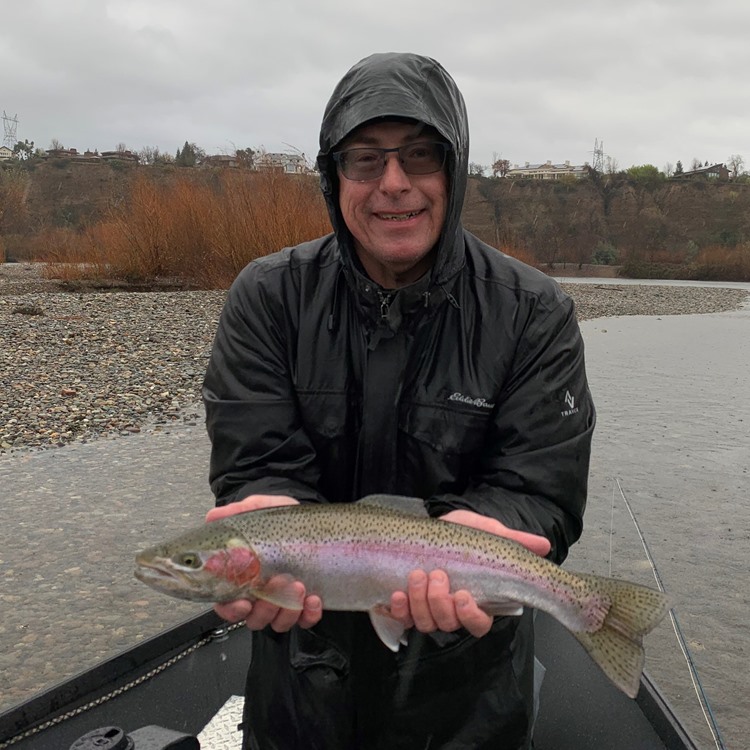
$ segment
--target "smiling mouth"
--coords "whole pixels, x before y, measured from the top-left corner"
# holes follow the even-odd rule
[[[377,217],[383,220],[399,222],[397,221],[405,221],[421,214],[423,209],[418,210],[405,213],[386,213],[382,212],[376,214]]]

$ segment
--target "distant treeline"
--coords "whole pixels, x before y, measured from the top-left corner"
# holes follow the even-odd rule
[[[187,286],[225,287],[250,259],[331,231],[327,214],[315,176],[231,169],[187,170],[177,168],[117,169],[107,166],[45,166],[32,171],[0,169],[0,259],[22,260],[42,260],[66,264],[62,272],[143,282],[165,277],[183,280]],[[552,181],[470,177],[463,218],[465,226],[491,245],[547,270],[564,263],[617,265],[624,276],[750,280],[750,183],[655,179],[653,175],[606,175],[594,173],[589,178]]]
[[[640,179],[625,174],[607,175],[593,173],[589,178],[551,181],[474,178],[473,199],[467,203],[465,222],[486,241],[498,247],[524,251],[539,265],[550,267],[560,263],[591,263],[620,265],[623,275],[637,277],[750,279],[750,182],[716,182],[698,178],[678,180],[648,175]]]

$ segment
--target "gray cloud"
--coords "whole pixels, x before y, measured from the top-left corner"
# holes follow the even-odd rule
[[[289,144],[313,155],[323,106],[336,82],[355,61],[374,51],[411,50],[436,57],[453,74],[465,94],[470,117],[473,161],[489,165],[495,152],[513,161],[590,161],[595,139],[604,140],[605,150],[621,165],[700,160],[721,161],[738,152],[750,160],[750,103],[743,94],[749,62],[750,8],[743,0],[649,2],[532,0],[507,7],[493,0],[382,2],[361,4],[339,0],[306,1],[222,0],[28,0],[4,7],[0,29],[0,108],[19,117],[18,135],[46,148],[54,137],[72,147],[108,149],[122,142],[135,149],[153,145],[172,153],[187,139],[214,153],[247,146],[281,150]]]

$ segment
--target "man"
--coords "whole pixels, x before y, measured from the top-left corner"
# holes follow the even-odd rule
[[[212,440],[211,485],[220,507],[208,513],[210,520],[239,511],[299,502],[352,502],[373,492],[422,498],[428,514],[512,538],[560,563],[581,532],[594,413],[585,377],[583,347],[571,300],[549,278],[485,245],[460,227],[468,164],[468,125],[463,99],[453,80],[436,61],[412,54],[377,54],[360,61],[341,80],[328,103],[321,130],[318,165],[334,233],[251,263],[235,281],[222,316],[204,386],[208,430]],[[416,571],[390,601],[391,614],[411,627],[407,646],[394,655],[377,640],[365,613],[321,612],[325,603],[297,581],[301,610],[283,610],[261,600],[216,606],[225,619],[244,620],[256,633],[247,687],[244,748],[529,748],[533,718],[533,633],[531,616],[490,618],[465,591],[452,592],[445,571]]]

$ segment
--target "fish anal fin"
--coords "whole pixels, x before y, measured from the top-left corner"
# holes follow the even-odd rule
[[[524,605],[518,602],[510,600],[505,600],[501,601],[483,602],[478,605],[483,611],[492,616],[522,616],[524,609]]]
[[[369,611],[370,620],[375,631],[382,642],[393,652],[398,652],[400,645],[406,645],[405,629],[403,624],[392,616],[386,606],[382,605],[378,605]]]
[[[259,588],[254,589],[253,595],[258,598],[269,602],[279,607],[294,610],[302,610],[304,602],[304,589],[298,585],[297,581],[293,576],[286,574],[279,574],[272,577]]]

